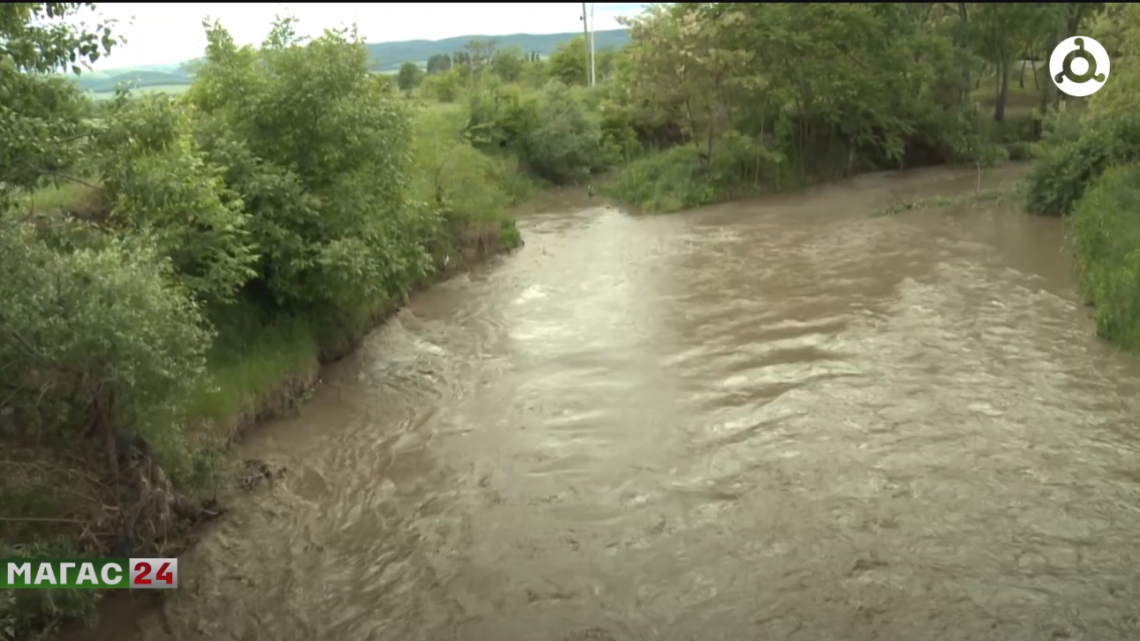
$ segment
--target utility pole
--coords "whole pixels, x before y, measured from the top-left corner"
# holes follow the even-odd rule
[[[587,19],[587,3],[582,2],[582,15],[585,57],[586,86],[593,86],[592,68],[592,45],[589,27]]]
[[[596,61],[595,38],[595,31],[593,22],[594,14],[594,3],[590,3],[589,37],[590,53],[590,86],[596,85]]]

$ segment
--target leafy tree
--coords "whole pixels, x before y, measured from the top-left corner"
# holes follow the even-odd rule
[[[65,20],[93,7],[92,3],[8,3],[0,6],[0,115],[0,129],[5,133],[0,139],[0,207],[4,206],[7,189],[13,187],[32,187],[45,178],[66,180],[71,178],[68,172],[80,152],[84,130],[83,119],[90,109],[71,83],[49,74],[67,68],[79,74],[85,65],[108,53],[117,42],[106,24],[98,24],[90,30],[84,30]]]
[[[491,67],[493,71],[501,80],[511,83],[519,81],[522,77],[526,64],[526,60],[520,48],[514,48],[502,49],[494,52],[491,62]]]
[[[428,58],[426,68],[427,74],[431,75],[441,73],[445,73],[451,69],[452,65],[452,57],[445,53],[443,54],[434,54]]]
[[[250,215],[249,232],[260,253],[256,288],[269,295],[268,303],[299,311],[343,315],[370,301],[400,296],[431,267],[425,249],[403,229],[409,223],[404,191],[411,131],[409,113],[381,92],[368,71],[368,55],[362,42],[345,31],[331,31],[312,41],[302,42],[292,35],[292,19],[280,19],[262,48],[239,47],[220,25],[207,25],[208,50],[202,71],[187,97],[205,119],[199,138],[211,161],[226,169],[226,185],[242,195]],[[241,94],[240,101],[225,98]]]
[[[424,76],[423,70],[414,62],[405,62],[400,68],[397,75],[397,86],[408,95],[422,83]]]
[[[547,68],[550,78],[558,80],[564,84],[570,86],[586,84],[586,77],[587,69],[585,55],[585,39],[581,36],[577,36],[557,48],[549,57],[547,61]]]
[[[100,151],[98,165],[106,193],[114,207],[111,222],[124,231],[149,230],[159,250],[172,261],[178,279],[198,298],[211,303],[232,303],[235,292],[257,273],[253,268],[258,256],[246,229],[248,219],[240,195],[226,186],[222,169],[210,163],[194,139],[190,114],[164,94],[131,101],[120,95],[107,119],[108,125],[95,137]]]
[[[464,63],[471,66],[473,71],[477,73],[491,64],[496,54],[497,41],[494,39],[487,39],[485,40],[471,40],[466,44],[464,49],[466,54]]]
[[[573,94],[567,86],[553,80],[543,91],[537,117],[536,125],[527,132],[525,142],[527,160],[538,174],[556,183],[564,183],[584,180],[594,168],[601,168],[602,154],[602,140],[600,124],[596,116],[588,111],[582,101]]]
[[[1000,122],[1004,121],[1009,89],[1010,74],[1015,60],[1021,60],[1025,51],[1030,48],[1034,36],[1045,32],[1055,11],[1047,5],[1024,3],[978,3],[971,6],[970,39],[980,56],[995,69],[996,84],[993,120]]]

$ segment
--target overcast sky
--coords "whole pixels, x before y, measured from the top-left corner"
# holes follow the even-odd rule
[[[580,30],[581,3],[243,3],[102,3],[96,11],[100,16],[118,20],[117,33],[127,38],[127,44],[116,48],[110,57],[99,61],[94,67],[100,69],[180,62],[200,56],[206,44],[200,22],[207,16],[219,20],[240,44],[257,44],[263,40],[275,15],[286,10],[300,20],[298,28],[305,35],[319,35],[324,28],[357,23],[366,41],[375,42],[421,39],[434,40],[463,35],[501,35],[517,33],[557,33]],[[599,30],[617,28],[616,16],[638,14],[642,3],[595,3],[594,8],[594,29]]]

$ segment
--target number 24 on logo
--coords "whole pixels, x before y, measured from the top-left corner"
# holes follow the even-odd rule
[[[130,559],[131,567],[131,587],[142,589],[168,589],[177,587],[178,573],[178,560],[174,558],[157,558],[153,559]]]

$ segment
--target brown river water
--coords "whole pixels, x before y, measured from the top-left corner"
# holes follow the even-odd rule
[[[871,213],[903,198],[967,193],[976,188],[976,172],[938,169],[866,176],[801,192],[668,216],[633,217],[575,194],[553,195],[521,219],[526,248],[418,296],[356,354],[326,371],[323,384],[299,416],[260,427],[244,445],[245,454],[287,466],[287,479],[239,497],[233,511],[181,560],[182,588],[162,605],[105,614],[102,627],[73,637],[93,641],[528,641],[1129,640],[1140,639],[1140,436],[1136,423],[1140,366],[1099,340],[1075,289],[1061,220],[1029,217],[996,205],[963,205],[878,218]],[[987,173],[985,187],[1013,180],[1019,167]]]

